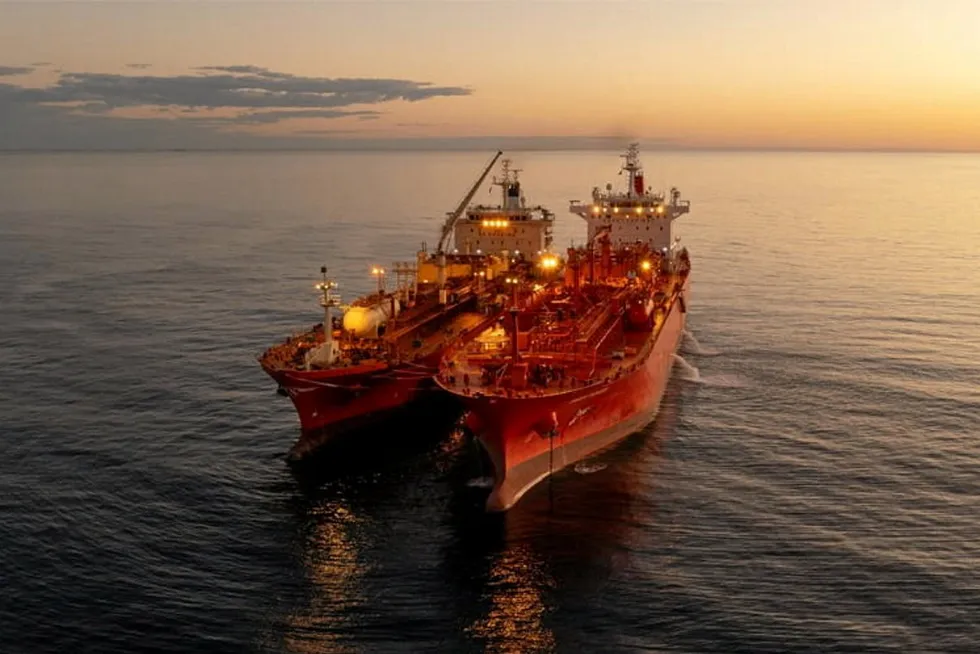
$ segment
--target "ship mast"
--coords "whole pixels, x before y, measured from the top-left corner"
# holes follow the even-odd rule
[[[642,167],[639,161],[639,143],[631,143],[628,147],[627,152],[623,155],[619,155],[626,160],[620,171],[626,171],[629,177],[627,191],[627,196],[631,198],[637,196],[642,195],[642,182],[643,178],[642,171]],[[640,181],[641,189],[636,189],[638,179]]]
[[[324,320],[323,324],[324,338],[324,345],[331,359],[333,355],[333,333],[331,309],[340,306],[340,296],[334,291],[337,287],[337,283],[327,278],[327,266],[321,266],[322,281],[316,285],[316,288],[321,291],[322,297],[320,303],[324,310]]]
[[[510,169],[511,159],[504,159],[501,163],[501,169],[502,175],[500,179],[495,176],[492,183],[501,187],[502,198],[500,207],[505,210],[514,209],[520,209],[522,204],[523,199],[521,195],[518,175],[522,169]]]

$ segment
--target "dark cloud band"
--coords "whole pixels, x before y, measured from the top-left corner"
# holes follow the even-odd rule
[[[4,66],[0,66],[0,76],[11,76],[24,75],[33,72],[34,68],[32,67],[22,67]]]
[[[433,98],[471,95],[471,89],[457,86],[437,86],[430,82],[385,78],[333,78],[300,76],[251,65],[205,66],[186,74],[172,76],[154,75],[143,72],[150,64],[130,63],[131,74],[110,74],[87,72],[68,72],[47,68],[44,72],[58,74],[57,80],[44,86],[27,86],[10,81],[0,81],[0,149],[118,149],[174,147],[239,148],[249,144],[262,147],[293,147],[316,135],[318,144],[327,136],[362,131],[345,129],[327,130],[308,129],[311,125],[299,125],[304,131],[275,136],[248,129],[290,120],[323,120],[340,119],[370,121],[381,117],[380,105],[398,100],[416,102]],[[12,78],[40,69],[41,63],[31,67],[0,66],[0,75]]]
[[[190,119],[202,124],[221,125],[253,125],[277,123],[284,120],[295,119],[332,119],[350,117],[355,117],[360,120],[371,120],[379,117],[382,113],[371,110],[359,110],[355,111],[333,110],[278,110],[249,112],[231,116],[198,116]]]
[[[436,86],[429,82],[379,78],[329,78],[296,76],[249,65],[215,66],[200,68],[206,74],[169,76],[108,74],[98,73],[63,73],[55,84],[39,88],[21,88],[19,92],[8,95],[8,99],[35,104],[101,103],[110,108],[146,106],[170,106],[200,108],[241,108],[322,109],[377,104],[398,100],[414,102],[436,97],[470,95],[470,88],[451,86]],[[5,70],[15,71],[20,69],[0,68],[0,75]]]

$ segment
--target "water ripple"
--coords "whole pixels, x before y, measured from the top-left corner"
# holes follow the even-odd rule
[[[667,153],[648,162],[649,170],[663,164],[695,203],[679,228],[696,261],[684,374],[673,379],[655,424],[536,488],[505,516],[484,516],[486,464],[460,435],[433,425],[408,424],[371,449],[370,460],[326,458],[310,469],[290,469],[283,460],[296,435],[296,418],[253,361],[266,344],[318,319],[311,283],[324,262],[341,278],[346,300],[371,289],[368,265],[411,257],[411,244],[431,240],[439,221],[417,219],[453,206],[482,153],[15,155],[0,158],[0,320],[2,468],[0,476],[0,652],[263,651],[672,651],[676,652],[971,651],[980,637],[975,617],[980,611],[980,446],[975,437],[980,405],[980,271],[976,264],[977,157]],[[527,153],[520,156],[530,200],[559,208],[608,176],[611,153]],[[916,239],[919,206],[933,206],[943,222],[926,243]],[[581,222],[558,213],[556,244],[581,237]],[[392,194],[377,194],[371,184],[391,179]]]

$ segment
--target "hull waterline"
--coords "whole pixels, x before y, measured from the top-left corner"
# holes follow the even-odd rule
[[[389,414],[428,396],[441,393],[432,379],[444,354],[493,324],[516,283],[525,284],[559,273],[559,259],[550,253],[554,213],[526,202],[516,169],[506,159],[502,163],[501,177],[493,177],[493,184],[502,188],[500,205],[470,204],[503,152],[498,150],[441,227],[437,248],[430,252],[424,244],[412,261],[394,262],[388,274],[383,266],[370,267],[378,285],[377,291],[342,305],[335,281],[327,277],[327,266],[321,266],[322,281],[316,284],[324,314],[322,322],[267,349],[259,358],[260,366],[279,383],[278,392],[291,398],[306,442],[326,439],[327,435],[373,424]],[[429,417],[440,420],[444,413],[431,413]],[[386,290],[392,280],[395,289]]]
[[[294,405],[300,423],[301,435],[293,454],[304,453],[316,444],[322,444],[333,436],[369,428],[387,419],[391,414],[420,400],[441,392],[432,381],[433,368],[423,365],[403,364],[397,367],[380,366],[365,371],[336,374],[336,370],[327,373],[267,370]]]
[[[317,376],[301,373],[288,372],[275,377],[294,405],[303,431],[313,431],[337,426],[366,415],[395,408],[411,402],[421,394],[433,388],[431,368],[409,371],[386,368],[376,371],[338,376]]]
[[[594,186],[589,201],[570,201],[569,210],[585,220],[589,231],[585,246],[569,248],[560,284],[534,289],[543,296],[537,306],[528,306],[516,288],[505,320],[441,362],[436,384],[458,397],[467,409],[466,425],[486,451],[494,469],[494,483],[485,507],[490,511],[507,511],[541,480],[624,439],[656,418],[685,328],[691,262],[688,252],[672,234],[672,222],[690,212],[690,204],[675,186],[669,192],[656,192],[645,184],[637,143],[629,145],[619,172],[627,177],[626,189]]]
[[[671,374],[674,358],[684,332],[686,313],[683,293],[680,302],[674,303],[659,332],[648,356],[632,371],[606,383],[537,398],[511,398],[496,396],[460,396],[469,413],[469,425],[489,456],[494,468],[494,484],[486,505],[487,510],[493,512],[506,511],[515,505],[526,492],[555,472],[584,459],[636,432],[655,418]]]
[[[443,394],[434,381],[438,361],[453,341],[448,342],[427,356],[414,360],[391,363],[380,361],[347,367],[322,370],[298,370],[263,366],[264,370],[278,383],[280,388],[292,401],[300,422],[301,435],[297,450],[304,452],[336,435],[368,428],[385,419],[392,413],[436,394]],[[457,337],[465,340],[469,330],[478,331],[493,321],[491,316],[477,322]],[[458,403],[448,403],[455,408]]]

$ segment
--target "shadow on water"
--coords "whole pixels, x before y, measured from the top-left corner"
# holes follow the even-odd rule
[[[336,434],[303,434],[300,442],[315,441],[315,446],[304,446],[307,451],[300,457],[287,456],[287,463],[301,491],[314,498],[330,482],[369,477],[381,477],[404,468],[406,464],[432,451],[451,434],[460,415],[460,406],[446,398],[436,397],[386,416],[383,420],[369,426]]]
[[[379,604],[373,587],[389,559],[400,560],[389,538],[414,490],[431,475],[431,463],[454,445],[455,426],[459,413],[456,404],[427,403],[410,411],[403,411],[368,429],[362,429],[325,442],[298,461],[286,460],[296,484],[285,504],[294,517],[296,570],[303,576],[305,599],[280,619],[276,628],[266,636],[262,645],[272,651],[331,653],[363,650],[356,645],[359,635],[377,619]]]
[[[676,431],[678,389],[669,389],[657,420],[615,446],[586,461],[590,466],[566,468],[528,492],[517,505],[505,514],[487,514],[481,510],[488,491],[456,484],[448,512],[454,536],[443,552],[445,573],[458,590],[458,623],[464,625],[470,647],[483,652],[543,652],[577,647],[577,631],[582,627],[573,616],[594,613],[596,600],[612,575],[628,566],[631,548],[656,522],[655,477],[663,463],[662,446]],[[563,618],[559,624],[550,618],[560,606]],[[461,465],[473,468],[473,461],[460,461]]]
[[[369,637],[380,650],[409,651],[430,648],[452,651],[537,652],[574,647],[581,639],[580,621],[595,612],[595,602],[610,578],[630,565],[631,549],[656,522],[655,478],[663,462],[660,445],[676,431],[677,390],[669,391],[657,421],[591,460],[586,475],[569,466],[531,491],[507,514],[487,514],[483,509],[488,490],[467,483],[489,472],[478,446],[455,429],[450,415],[427,415],[424,420],[384,432],[372,431],[342,447],[322,450],[292,471],[299,488],[289,503],[296,518],[297,562],[306,580],[307,600],[284,617],[276,636],[277,648],[295,652],[329,652],[358,650],[354,643]],[[407,594],[389,585],[392,575],[416,590]]]

